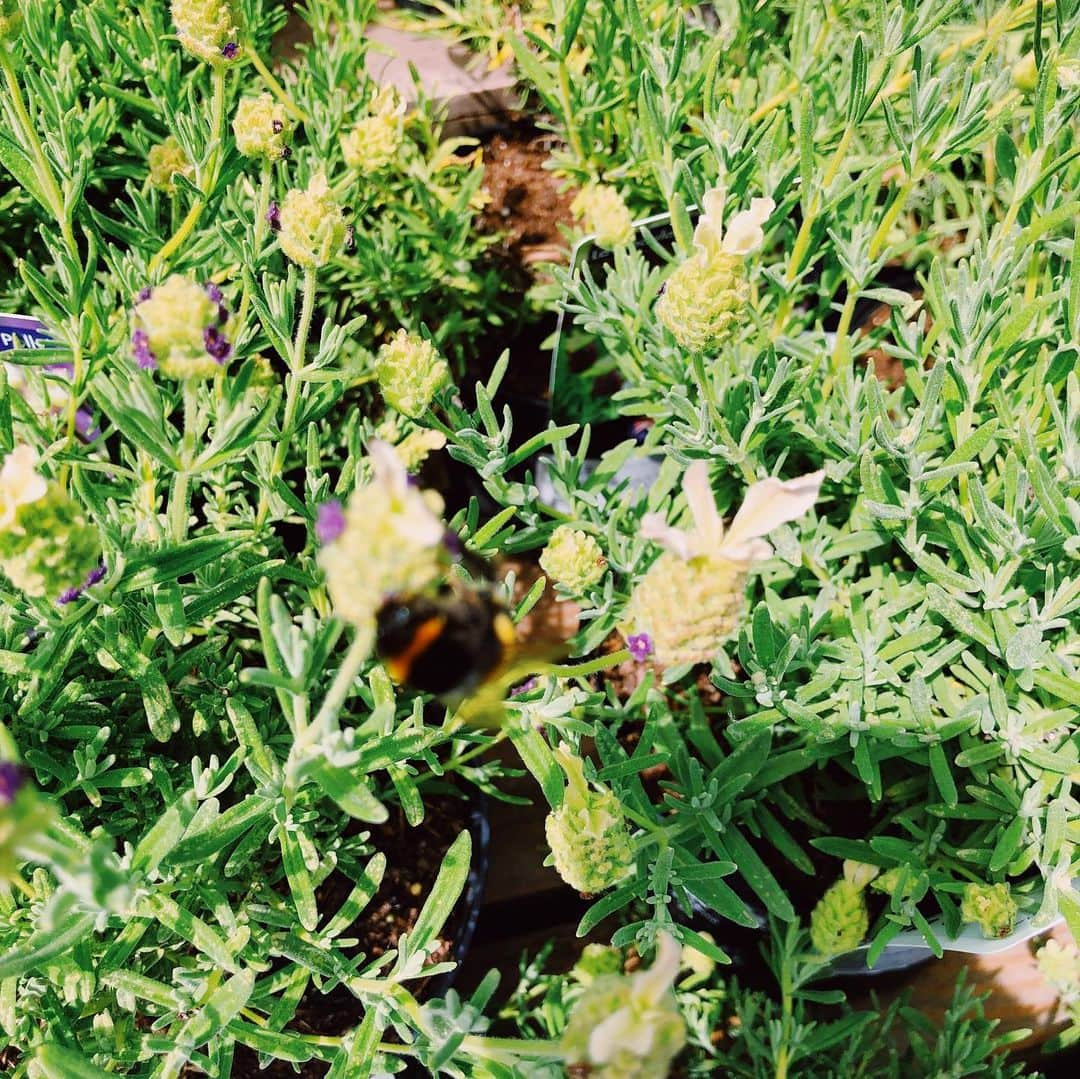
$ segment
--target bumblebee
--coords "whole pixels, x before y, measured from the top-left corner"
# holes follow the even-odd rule
[[[507,609],[488,590],[459,583],[443,585],[436,593],[393,597],[385,602],[376,616],[376,651],[394,682],[434,695],[456,708],[462,720],[479,725],[499,725],[504,713],[503,702],[510,688],[528,676],[552,668],[550,647],[544,655],[521,644]]]

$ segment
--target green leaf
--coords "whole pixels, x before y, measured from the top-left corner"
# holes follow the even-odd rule
[[[523,763],[539,784],[546,800],[553,809],[559,807],[562,803],[564,791],[564,777],[547,743],[536,729],[532,728],[525,729],[514,727],[509,729],[509,736]]]
[[[4,132],[0,131],[0,164],[9,171],[18,184],[50,215],[57,209],[50,205],[40,185],[32,163],[20,146]]]
[[[993,874],[1004,870],[1019,852],[1024,834],[1025,820],[1022,816],[1017,815],[1000,835],[992,851],[988,868]]]
[[[327,1075],[327,1079],[367,1079],[371,1075],[377,1052],[382,1031],[378,1010],[371,1008],[366,1013],[362,1023],[343,1039],[342,1047]]]
[[[347,769],[335,767],[323,758],[305,766],[304,772],[310,775],[321,790],[352,818],[370,823],[382,823],[388,819],[389,811],[374,795],[366,778],[355,775]]]
[[[163,812],[158,821],[146,834],[134,850],[131,860],[132,871],[152,876],[160,865],[176,847],[195,814],[196,799],[194,790],[189,790]]]
[[[178,1030],[170,1031],[170,1036],[176,1047],[169,1052],[152,1074],[154,1079],[178,1079],[195,1050],[227,1027],[246,1005],[254,988],[255,976],[253,971],[246,969],[236,974],[214,992],[204,1006],[184,1022]]]
[[[929,746],[929,761],[934,779],[943,800],[951,807],[957,806],[958,794],[952,772],[942,746],[939,742]]]
[[[734,825],[729,824],[723,835],[724,845],[737,865],[744,880],[761,900],[771,914],[782,921],[793,922],[797,920],[796,912],[779,883],[754,848]]]
[[[77,1051],[63,1047],[54,1042],[37,1046],[33,1056],[34,1066],[45,1079],[112,1079],[114,1074],[99,1068]]]
[[[235,958],[220,935],[202,920],[196,917],[160,890],[142,898],[137,907],[136,916],[154,918],[178,936],[187,941],[222,968],[231,973],[235,973],[240,969]]]
[[[16,977],[46,965],[66,953],[78,942],[93,933],[96,919],[94,915],[78,914],[69,914],[59,925],[50,927],[47,931],[36,931],[24,945],[12,949],[0,957],[0,980]]]
[[[329,939],[340,935],[348,930],[378,890],[383,878],[387,862],[385,854],[377,851],[364,868],[361,880],[357,882],[343,904],[322,930],[322,936]]]
[[[316,899],[309,869],[306,862],[302,845],[305,835],[299,825],[287,820],[279,820],[278,836],[282,854],[282,863],[298,917],[302,926],[310,932],[317,928],[319,919]]]
[[[427,947],[439,934],[453,910],[467,882],[472,850],[472,839],[469,831],[462,831],[451,845],[445,855],[435,883],[408,938],[408,952],[412,954]]]

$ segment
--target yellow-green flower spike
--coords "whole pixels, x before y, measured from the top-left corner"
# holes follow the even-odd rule
[[[287,157],[294,127],[283,104],[277,101],[271,94],[265,92],[257,96],[244,98],[238,103],[233,125],[237,148],[244,156],[272,161]]]
[[[391,446],[377,441],[370,446],[374,469],[372,480],[356,488],[346,506],[331,502],[322,507],[316,531],[322,547],[318,557],[337,616],[357,627],[360,633],[374,640],[376,614],[389,594],[422,592],[440,579],[446,570],[445,527],[441,519],[442,500],[434,491],[422,491],[409,483],[408,475]]]
[[[47,482],[37,471],[37,453],[29,447],[19,446],[0,465],[0,570],[14,586],[28,596],[63,602],[77,598],[83,586],[96,577],[101,558],[100,538],[79,507],[58,484]]]
[[[708,192],[703,199],[703,211],[694,232],[695,253],[673,270],[656,305],[656,316],[684,349],[696,352],[716,350],[733,337],[739,325],[748,319],[746,312],[750,294],[744,259],[761,245],[764,239],[762,226],[774,209],[772,198],[753,198],[750,208],[735,215],[725,230],[723,222],[726,192],[722,185]]]
[[[375,371],[383,397],[395,410],[415,420],[424,414],[436,393],[450,378],[449,368],[430,341],[400,329],[389,341],[382,345],[376,357]]]
[[[404,103],[399,101],[393,88],[386,87],[381,90],[371,104],[370,115],[360,120],[342,137],[341,145],[345,165],[365,175],[373,174],[391,165],[397,157],[404,141]]]
[[[746,309],[751,295],[743,259],[739,256],[721,254],[711,259],[698,254],[679,265],[668,279],[656,306],[657,318],[685,350],[696,352],[715,350],[731,339],[740,324],[747,319]]]
[[[177,189],[175,178],[178,174],[190,178],[194,176],[194,168],[177,139],[172,135],[151,147],[148,153],[149,179],[151,186],[171,196],[175,194]]]
[[[1004,883],[988,884],[969,883],[965,888],[962,896],[960,912],[963,922],[971,924],[978,924],[987,940],[1008,936],[1013,930],[1018,909],[1018,905],[1012,896],[1008,885]]]
[[[747,581],[754,564],[771,556],[773,548],[762,538],[781,524],[798,519],[814,505],[824,476],[820,471],[787,481],[771,478],[753,484],[747,491],[742,506],[727,530],[715,506],[705,462],[696,461],[687,469],[682,487],[694,521],[691,529],[672,528],[661,514],[647,514],[642,521],[642,534],[667,548],[636,585],[630,597],[627,614],[631,628],[650,637],[658,664],[666,666],[710,661],[724,642],[736,633],[745,614]]]
[[[587,232],[592,234],[596,245],[611,250],[628,243],[633,238],[633,224],[630,212],[618,190],[613,186],[597,183],[591,183],[583,187],[571,204],[571,211],[575,218],[582,219],[583,226]]]
[[[181,275],[172,275],[161,285],[143,290],[136,302],[133,313],[132,352],[138,366],[147,370],[159,369],[165,376],[179,380],[206,379],[214,377],[232,355],[232,320],[219,289],[213,284],[201,285]]]
[[[596,894],[624,879],[633,870],[634,858],[629,831],[618,799],[613,792],[600,784],[590,785],[585,778],[582,761],[563,745],[554,754],[569,781],[562,805],[549,813],[545,823],[546,836],[556,869],[565,882],[585,894]]]
[[[22,27],[23,17],[19,0],[0,0],[0,45],[14,39],[19,33]]]
[[[842,878],[831,886],[817,904],[811,914],[810,923],[810,936],[813,947],[821,954],[827,956],[839,955],[853,950],[864,940],[869,928],[869,916],[863,888]]]
[[[567,589],[571,593],[579,595],[602,578],[605,572],[607,563],[602,550],[595,539],[583,531],[574,529],[567,525],[560,525],[552,534],[539,559],[540,566],[549,578]]]
[[[241,32],[238,12],[234,4],[225,0],[173,0],[170,6],[173,21],[179,41],[186,50],[199,59],[211,64],[220,65],[236,59],[239,54],[239,39]]]
[[[347,226],[340,206],[332,194],[325,175],[320,173],[312,177],[306,189],[293,189],[288,191],[280,207],[278,239],[281,249],[288,258],[302,268],[313,269],[325,265],[341,249],[346,236]]]

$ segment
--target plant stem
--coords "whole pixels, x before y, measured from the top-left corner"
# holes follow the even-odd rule
[[[150,277],[171,258],[193,232],[208,202],[208,194],[216,184],[224,131],[225,71],[222,66],[214,66],[212,70],[211,131],[211,146],[204,169],[200,170],[198,178],[202,196],[195,200],[180,226],[172,236],[152,258],[148,267]]]
[[[183,438],[181,452],[181,467],[175,472],[169,506],[170,530],[173,541],[180,544],[186,537],[189,513],[189,496],[190,468],[195,455],[197,439],[197,385],[194,380],[188,379],[183,381]]]
[[[305,363],[307,343],[313,316],[317,281],[315,268],[307,268],[304,273],[301,313],[290,356],[290,369],[286,377],[286,392],[285,409],[279,439],[274,451],[269,478],[262,488],[256,519],[257,528],[263,524],[269,509],[270,492],[284,465],[295,425],[303,380],[302,373]]]
[[[60,228],[65,243],[73,257],[78,259],[79,252],[66,211],[63,197],[55,176],[48,162],[41,142],[28,112],[18,79],[7,50],[0,47],[0,66],[3,70],[11,103],[26,143],[30,148],[35,176],[44,196],[51,204],[50,208]]]
[[[272,167],[269,162],[264,162],[261,173],[260,182],[255,207],[255,216],[253,224],[253,258],[257,261],[261,252],[267,229],[266,215],[268,210],[272,176]],[[247,284],[248,275],[244,275],[245,283],[237,316],[238,333],[243,331],[251,300],[250,289]]]
[[[332,720],[338,716],[363,666],[369,657],[371,645],[370,635],[358,630],[354,637],[330,688],[314,720],[301,740],[306,744],[317,740]]]
[[[269,69],[260,56],[255,50],[251,50],[248,54],[250,61],[267,85],[270,91],[281,103],[292,118],[300,123],[309,123],[309,118],[292,100],[282,85]]]

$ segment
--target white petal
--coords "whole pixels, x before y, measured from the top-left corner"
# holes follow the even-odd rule
[[[630,1008],[621,1008],[602,1021],[593,1030],[588,1041],[588,1054],[590,1063],[603,1065],[611,1061],[621,1050],[628,1050],[637,1057],[644,1057],[651,1050],[654,1033],[649,1024],[641,1023],[634,1015]]]
[[[376,439],[371,441],[368,447],[376,480],[379,484],[397,494],[402,493],[408,488],[408,473],[392,446],[384,441]]]
[[[771,558],[774,552],[772,547],[765,539],[756,538],[740,543],[724,542],[719,551],[720,556],[726,560],[748,567],[754,564]]]
[[[711,253],[720,250],[723,232],[723,214],[726,197],[726,186],[719,184],[704,195],[702,199],[702,211],[695,229],[694,242],[697,247]]]
[[[767,534],[779,525],[799,519],[812,508],[818,497],[825,472],[819,471],[788,481],[782,481],[774,477],[755,483],[748,489],[743,504],[733,520],[720,552],[727,557],[730,550]]]
[[[756,198],[751,201],[750,209],[738,213],[732,220],[722,242],[722,252],[729,254],[745,255],[759,248],[764,239],[762,227],[775,208],[775,202],[770,198]]]
[[[672,986],[680,968],[682,950],[675,938],[666,932],[657,936],[657,953],[652,965],[646,970],[636,972],[633,976],[634,986],[633,994],[635,999],[642,1000],[654,1005],[660,1001]]]
[[[684,560],[692,558],[697,553],[690,534],[667,524],[666,518],[662,514],[651,513],[644,516],[641,523],[641,534],[646,538],[654,541]]]
[[[37,450],[27,445],[19,445],[14,448],[5,460],[0,471],[0,488],[6,501],[13,505],[21,505],[33,503],[43,497],[47,490],[46,480],[37,473],[36,468],[39,458]]]
[[[698,551],[710,549],[720,544],[723,538],[723,521],[716,508],[714,495],[709,480],[707,462],[699,460],[692,463],[685,474],[683,481],[683,490],[695,524],[695,538],[694,545]]]

